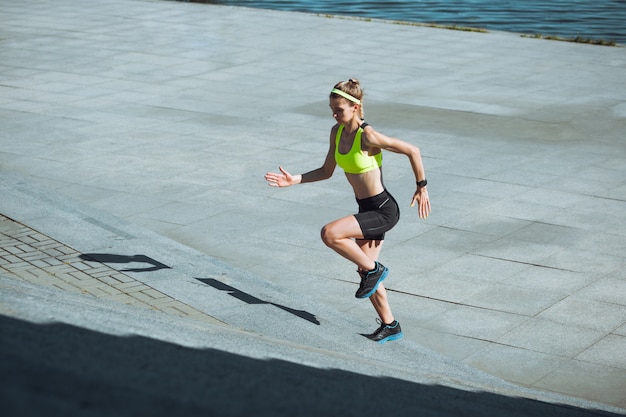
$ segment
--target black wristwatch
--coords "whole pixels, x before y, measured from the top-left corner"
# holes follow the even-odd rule
[[[421,188],[427,185],[427,180],[425,179],[421,181],[416,181],[417,187]]]

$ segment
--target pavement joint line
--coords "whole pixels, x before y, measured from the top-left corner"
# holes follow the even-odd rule
[[[97,262],[87,262],[81,259],[78,251],[0,213],[0,239],[2,246],[0,253],[0,271],[21,280],[40,285],[49,286],[65,291],[73,291],[116,302],[139,306],[177,316],[190,318],[215,324],[222,322],[207,314],[181,302],[104,264]]]

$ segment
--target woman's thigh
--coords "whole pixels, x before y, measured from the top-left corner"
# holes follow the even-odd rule
[[[363,239],[363,233],[357,220],[353,214],[336,220],[324,226],[322,230],[322,239],[339,239],[348,238]]]

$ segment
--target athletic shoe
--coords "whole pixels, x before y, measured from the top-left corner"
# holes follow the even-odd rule
[[[403,333],[400,326],[399,322],[395,320],[390,324],[385,324],[377,319],[378,322],[381,323],[380,327],[373,333],[369,335],[364,335],[369,339],[381,344],[382,344],[388,341],[398,340],[403,337]]]
[[[359,288],[354,296],[357,298],[369,298],[377,289],[379,285],[387,276],[389,269],[378,262],[375,262],[376,265],[374,269],[370,271],[363,271],[358,273],[361,275],[361,280]]]

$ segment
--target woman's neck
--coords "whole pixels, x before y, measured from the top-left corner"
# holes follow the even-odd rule
[[[359,118],[355,118],[350,121],[349,122],[344,124],[344,129],[349,133],[353,133],[358,130],[358,129],[361,125],[364,122]]]

